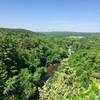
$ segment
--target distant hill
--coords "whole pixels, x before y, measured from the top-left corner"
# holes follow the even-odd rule
[[[34,32],[29,30],[23,29],[19,29],[7,28],[0,28],[0,32],[5,33],[9,33],[22,34],[33,34],[37,35],[41,33],[38,32]]]
[[[95,32],[44,32],[44,34],[52,36],[63,36],[61,37],[70,36],[79,36],[92,37],[98,37],[99,36],[100,38],[100,33],[98,32],[99,33]]]
[[[37,35],[44,35],[49,36],[53,37],[51,36],[56,37],[64,37],[68,36],[71,37],[69,36],[75,37],[73,36],[87,37],[100,37],[100,33],[98,32],[99,33],[95,32],[64,32],[60,31],[48,32],[35,32],[28,30],[24,29],[20,29],[8,28],[0,28],[0,32],[5,33],[9,33],[22,34],[30,34],[34,35],[32,34]]]

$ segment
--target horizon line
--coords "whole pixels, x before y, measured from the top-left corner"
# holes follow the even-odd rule
[[[100,33],[100,32],[96,31],[66,31],[68,30],[64,31],[57,31],[59,30],[53,31],[54,30],[49,31],[42,31],[38,30],[40,31],[35,31],[31,29],[27,28],[15,27],[0,27],[0,29],[12,29],[16,30],[14,29],[18,30],[17,29],[30,31],[35,32],[39,32],[43,33],[44,32],[44,33],[49,32],[47,33],[51,32],[50,33],[56,32],[60,33],[58,32],[65,32],[78,33]]]

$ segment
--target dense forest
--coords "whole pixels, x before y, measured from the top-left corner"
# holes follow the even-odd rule
[[[49,33],[45,32],[43,33],[37,32],[33,32],[28,30],[20,29],[10,29],[0,28],[0,100],[100,100],[100,34],[98,33],[85,33],[63,32],[53,32]]]

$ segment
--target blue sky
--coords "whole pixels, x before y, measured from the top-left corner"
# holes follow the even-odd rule
[[[0,0],[0,27],[17,28],[22,28],[29,29],[35,31],[77,31],[96,32],[100,32],[100,0]]]

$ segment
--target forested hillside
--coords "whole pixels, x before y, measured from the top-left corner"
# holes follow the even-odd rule
[[[98,33],[92,33],[93,35],[89,37],[90,32],[87,36],[80,34],[85,38],[70,38],[68,34],[60,36],[56,34],[49,34],[34,32],[22,29],[7,29],[1,28],[0,31],[0,100],[54,100],[100,100],[100,34]],[[76,34],[78,33],[73,34],[72,36],[76,36]]]
[[[66,59],[62,60],[61,63],[58,68],[54,75],[47,81],[43,87],[43,89],[40,89],[40,100],[100,100],[100,40],[98,39],[91,39],[87,38],[89,39],[78,40],[75,42],[74,40],[74,45],[71,45],[76,48],[74,52]]]
[[[42,75],[43,75],[47,72],[47,68],[51,63],[51,65],[60,63],[61,59],[65,58],[68,54],[67,50],[68,48],[68,44],[71,42],[62,39],[52,38],[47,37],[38,33],[31,32],[31,31],[11,29],[0,29],[0,100],[6,99],[7,100],[9,99],[14,100],[19,100],[37,99],[38,95],[38,88],[41,84],[39,82],[41,79]]]

